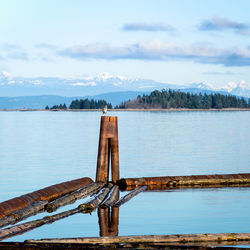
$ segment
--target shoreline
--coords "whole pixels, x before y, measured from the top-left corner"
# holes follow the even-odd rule
[[[112,112],[127,112],[125,111],[134,112],[140,111],[142,112],[146,112],[150,111],[150,112],[154,111],[159,112],[159,111],[164,112],[182,112],[186,111],[190,112],[201,111],[250,111],[250,108],[234,108],[214,109],[197,109],[179,108],[181,109],[175,108],[172,108],[168,109],[110,109],[107,111]],[[49,110],[43,109],[0,109],[0,112],[6,111],[7,112],[21,112],[34,111],[53,112],[100,112],[103,110],[99,109],[66,109],[68,110],[54,109]]]

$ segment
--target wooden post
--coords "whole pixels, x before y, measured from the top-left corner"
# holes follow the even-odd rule
[[[110,139],[111,151],[111,159],[112,177],[112,181],[114,184],[120,179],[119,172],[119,152],[118,135],[118,124],[117,117],[110,117],[114,127],[113,131],[114,135],[113,138]]]
[[[100,182],[99,181],[107,183],[109,180],[109,169],[110,155],[111,157],[112,179],[113,184],[115,184],[119,179],[119,159],[118,136],[118,132],[117,117],[106,116],[102,116],[101,119],[100,131],[99,140],[99,145],[97,163],[96,178],[96,182]]]
[[[108,117],[104,116],[102,116],[101,119],[100,130],[99,141],[99,145],[97,162],[96,181],[96,182],[101,181],[106,183],[107,181],[108,183],[108,151],[107,153],[108,145],[108,139],[106,134],[107,132]]]

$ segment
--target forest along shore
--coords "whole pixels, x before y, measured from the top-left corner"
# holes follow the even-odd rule
[[[136,108],[130,109],[109,109],[109,111],[114,112],[119,111],[117,112],[123,111],[121,112],[132,111],[144,111],[142,112],[151,111],[162,111],[166,112],[183,111],[250,111],[250,108],[233,108],[213,109],[198,109],[178,108],[171,108],[167,109],[159,108],[152,109],[148,108],[149,109]],[[53,112],[57,111],[64,112],[89,112],[91,111],[96,112],[100,112],[103,110],[99,109],[48,109],[50,110],[42,109],[0,109],[0,111],[14,112],[21,111],[40,111]]]

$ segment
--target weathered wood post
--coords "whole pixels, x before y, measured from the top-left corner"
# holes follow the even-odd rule
[[[119,158],[118,135],[118,126],[117,117],[107,116],[102,116],[101,119],[100,129],[98,154],[97,163],[96,178],[96,182],[101,181],[107,183],[109,180],[109,171],[110,155],[111,157],[112,183],[116,183],[119,179]]]
[[[111,153],[111,159],[112,177],[112,181],[114,184],[120,179],[119,168],[119,152],[118,135],[118,121],[117,117],[110,117],[110,121],[112,122],[113,126],[113,132],[114,136],[110,139]]]

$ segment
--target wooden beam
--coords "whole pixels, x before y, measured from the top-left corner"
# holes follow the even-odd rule
[[[101,205],[102,208],[106,208],[111,206],[116,202],[117,202],[118,199],[119,201],[119,186],[115,185],[114,185],[111,190],[108,197],[106,197],[108,198],[104,200]]]
[[[109,139],[108,134],[107,128],[109,123],[109,117],[107,116],[102,116],[101,119],[100,127],[99,142],[98,154],[97,163],[96,178],[96,182],[103,182],[107,183],[108,181],[108,137]]]
[[[190,187],[204,187],[214,185],[219,186],[223,186],[244,185],[250,183],[250,173],[240,173],[238,174],[234,174],[212,175],[203,175],[181,176],[173,176],[153,177],[131,178],[126,178],[119,180],[118,184],[123,191],[127,189],[131,190],[139,186],[145,185],[149,185],[149,191],[154,186],[156,191],[158,185],[159,189],[163,187],[173,188]]]
[[[112,183],[115,184],[120,179],[119,168],[119,150],[118,133],[118,121],[117,117],[110,117],[110,122],[112,122],[114,127],[113,130],[114,136],[110,139],[111,151],[111,161],[112,179]]]
[[[35,215],[40,212],[44,212],[44,208],[48,203],[48,201],[38,201],[29,206],[15,212],[1,219],[0,220],[0,227],[3,227],[12,224],[14,224],[31,216]]]
[[[121,198],[121,199],[114,204],[114,206],[118,207],[127,202],[135,196],[139,194],[141,192],[145,191],[147,188],[147,186],[141,186],[137,188]]]
[[[99,205],[104,199],[107,194],[110,190],[111,183],[108,187],[103,188],[96,196],[96,197],[89,202],[80,205],[76,208],[63,212],[55,214],[51,216],[45,216],[44,218],[24,223],[0,230],[0,241],[7,238],[12,237],[16,235],[22,234],[26,232],[34,229],[43,225],[52,223],[56,221],[75,214],[80,212],[84,213],[88,213],[92,211],[98,207]]]
[[[49,212],[53,212],[58,208],[62,206],[64,206],[68,204],[74,203],[76,200],[86,198],[84,197],[90,196],[100,190],[105,184],[100,182],[96,183],[96,182],[88,185],[71,193],[61,197],[53,201],[46,205],[46,210]]]
[[[111,189],[113,185],[112,183],[108,183],[103,189],[99,191],[97,195],[90,201],[87,203],[86,203],[79,205],[80,206],[78,207],[82,209],[84,213],[91,212],[97,208],[104,200],[107,196]]]
[[[207,233],[209,234],[187,234],[165,235],[152,235],[130,236],[123,236],[115,237],[111,236],[103,237],[97,237],[75,238],[56,238],[52,239],[30,240],[25,241],[28,243],[89,243],[93,244],[100,243],[104,244],[121,243],[144,243],[148,242],[155,243],[167,243],[171,244],[176,243],[180,243],[184,244],[188,243],[211,242],[220,242],[225,241],[232,242],[236,242],[240,245],[240,241],[250,242],[250,233],[223,233],[213,234]]]
[[[72,192],[93,182],[94,181],[90,178],[86,177],[74,180],[65,182],[47,187],[34,192],[23,195],[6,201],[0,203],[0,218],[4,218],[4,217],[13,213],[19,210],[29,206],[36,202],[43,200],[45,200],[50,201],[58,198],[68,193]]]

